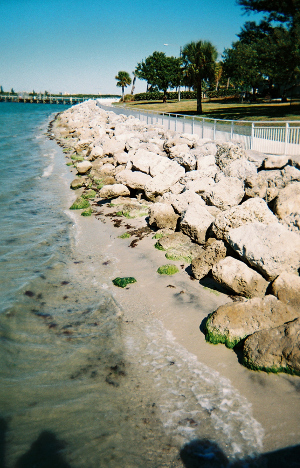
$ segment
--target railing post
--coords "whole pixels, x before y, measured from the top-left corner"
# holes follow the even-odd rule
[[[215,141],[216,137],[216,119],[214,119],[214,123],[213,134],[213,138]]]
[[[168,130],[170,130],[170,113],[167,115],[169,115],[168,122]]]
[[[233,119],[231,122],[231,137],[230,137],[232,141],[233,137],[234,123]]]
[[[183,116],[183,133],[185,133],[185,116]]]
[[[251,127],[251,138],[250,145],[250,149],[253,149],[254,143],[254,128],[255,124],[256,123],[252,122]]]
[[[287,145],[289,140],[288,136],[289,138],[289,124],[290,123],[286,122],[285,131],[285,138],[284,155],[288,154],[287,153]]]
[[[177,114],[175,114],[175,133],[177,130]]]
[[[192,117],[192,134],[194,134],[194,117]]]
[[[202,138],[204,138],[204,118],[202,118]]]

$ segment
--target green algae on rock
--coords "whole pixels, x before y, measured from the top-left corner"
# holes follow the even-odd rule
[[[172,275],[178,272],[179,272],[179,270],[177,266],[172,264],[167,264],[162,266],[157,269],[157,273],[158,273],[161,275]]]
[[[85,209],[90,207],[90,205],[89,201],[81,197],[78,197],[75,201],[71,206],[70,209],[73,210],[81,209]]]
[[[95,197],[96,196],[96,192],[92,189],[91,189],[87,191],[81,196],[85,199],[90,199]]]
[[[124,239],[126,238],[130,238],[131,237],[130,233],[126,232],[121,235],[117,237],[119,238]]]
[[[88,209],[83,211],[81,214],[81,216],[86,216],[84,217],[91,216],[93,212],[92,208],[88,208]]]
[[[118,277],[113,280],[112,281],[114,285],[119,287],[124,288],[129,284],[131,284],[137,282],[137,280],[133,277]]]

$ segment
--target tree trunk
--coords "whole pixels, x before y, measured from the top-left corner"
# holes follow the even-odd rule
[[[124,86],[122,86],[122,100],[124,103]]]
[[[197,87],[197,115],[202,114],[202,83],[200,82]]]
[[[135,87],[136,78],[136,75],[135,74],[133,80],[132,84],[131,95],[135,94],[134,93]]]

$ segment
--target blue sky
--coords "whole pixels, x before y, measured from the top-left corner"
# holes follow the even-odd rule
[[[155,51],[163,51],[168,55],[179,56],[180,47],[193,40],[209,40],[215,45],[220,55],[236,39],[236,35],[246,21],[260,19],[257,15],[244,15],[241,7],[233,0],[114,0],[0,0],[0,84],[6,92],[12,88],[16,91],[47,91],[53,93],[63,92],[76,93],[117,93],[121,90],[116,87],[115,76],[119,70],[125,70],[132,74],[137,64]],[[145,92],[146,82],[137,80],[136,92]]]

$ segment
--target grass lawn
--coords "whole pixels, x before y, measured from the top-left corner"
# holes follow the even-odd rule
[[[202,104],[203,110],[201,117],[216,119],[241,120],[253,121],[264,120],[288,120],[292,121],[296,120],[300,120],[300,100],[294,101],[292,103],[270,102],[257,101],[256,103],[240,103],[229,100],[218,100],[206,101],[204,100]],[[171,100],[165,104],[160,101],[146,101],[126,102],[127,107],[137,108],[164,113],[170,113],[183,114],[192,116],[196,116],[196,100],[183,100],[179,101]]]

